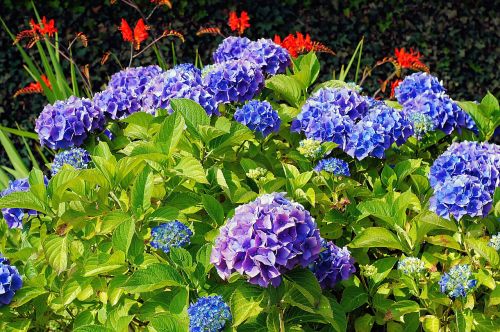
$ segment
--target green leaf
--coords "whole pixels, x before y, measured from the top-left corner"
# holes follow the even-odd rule
[[[197,182],[206,184],[208,183],[203,166],[201,164],[198,160],[191,156],[183,156],[182,158],[174,168],[175,171],[180,175],[186,178],[191,179]]]
[[[135,231],[135,223],[131,218],[127,218],[117,227],[113,233],[112,240],[113,247],[115,251],[122,251],[126,257]]]
[[[370,278],[372,279],[374,284],[377,284],[383,281],[389,274],[393,268],[394,264],[398,261],[398,258],[394,257],[387,257],[379,259],[372,264],[376,269],[378,271]]]
[[[151,198],[153,191],[153,175],[150,168],[147,165],[138,176],[135,181],[131,193],[131,206],[132,210],[136,216],[140,216],[144,212],[151,206]]]
[[[363,314],[365,315],[361,316],[356,319],[354,324],[355,332],[370,332],[372,328],[375,321],[375,317],[370,315],[371,314]]]
[[[154,140],[159,146],[162,152],[168,156],[171,156],[177,145],[184,131],[185,126],[185,122],[183,117],[179,113],[175,112],[167,117],[161,126],[159,131]]]
[[[32,286],[25,286],[16,292],[13,300],[9,305],[10,307],[15,308],[22,306],[24,304],[29,302],[34,299],[43,294],[46,294],[48,291],[43,288],[36,287]]]
[[[489,300],[489,304],[490,306],[494,306],[500,304],[500,284],[497,284],[494,290],[490,293]],[[16,294],[17,296],[17,293]]]
[[[489,246],[487,242],[479,239],[467,238],[469,239],[465,239],[466,243],[478,254],[490,262],[491,265],[495,267],[499,265],[500,261],[500,258],[498,252],[493,248]]]
[[[98,325],[86,325],[84,326],[80,326],[73,330],[73,332],[114,332],[114,330],[110,328],[104,326]]]
[[[158,263],[150,265],[145,269],[135,271],[126,281],[121,287],[121,288],[130,293],[134,293],[147,292],[168,286],[180,286],[184,284],[184,281],[181,275],[173,268],[167,265]]]
[[[191,267],[193,264],[192,257],[190,253],[185,249],[184,248],[180,248],[172,247],[169,254],[173,262],[177,264],[182,267],[187,268]]]
[[[204,208],[207,212],[210,217],[219,225],[223,225],[225,219],[224,212],[222,205],[212,196],[203,194],[201,197]]]
[[[199,137],[199,126],[206,126],[210,124],[210,118],[207,114],[205,110],[199,104],[192,100],[183,98],[178,99],[172,99],[170,103],[171,108],[176,112],[179,112],[184,118],[186,124],[191,133]]]
[[[342,295],[342,299],[340,303],[345,312],[349,312],[355,309],[368,302],[368,295],[362,287],[350,286],[345,288]]]
[[[401,250],[403,249],[398,239],[395,234],[388,230],[384,228],[380,227],[371,227],[366,229],[356,236],[356,238],[348,245],[353,248],[379,247],[397,249]]]
[[[188,331],[188,319],[166,312],[162,312],[157,314],[151,319],[150,323],[154,329],[158,332],[168,331],[169,332],[183,332]]]
[[[301,90],[301,85],[297,81],[297,80],[290,76],[279,74],[281,75],[276,75],[266,80],[266,87],[274,91],[275,92],[291,105],[292,105],[298,108],[302,93]]]
[[[55,235],[48,235],[43,243],[43,247],[46,259],[51,266],[59,273],[63,272],[67,268],[68,262],[68,238]]]
[[[267,315],[266,319],[266,323],[267,331],[270,332],[280,332],[281,328],[280,329],[280,324],[279,309],[275,307],[273,307],[269,313]],[[238,325],[233,325],[236,326]]]
[[[233,317],[233,327],[237,327],[243,323],[249,318],[257,316],[263,309],[260,304],[263,298],[262,293],[260,289],[256,287],[251,287],[246,286],[242,287],[238,287],[231,296],[230,303],[231,313]]]
[[[398,319],[403,316],[407,314],[417,312],[417,314],[420,310],[420,307],[418,303],[414,301],[408,300],[401,300],[403,301],[398,301],[392,304],[391,307],[391,311],[394,317],[397,317]]]
[[[309,52],[308,54],[301,56],[298,64],[294,68],[294,73],[293,77],[297,79],[301,83],[303,88],[306,89],[310,87],[314,83],[317,78],[319,74],[320,69],[320,65],[316,55],[314,52]]]
[[[49,214],[50,208],[42,201],[38,198],[31,192],[15,192],[1,198],[0,199],[0,209],[7,208],[18,208],[35,210],[41,212],[45,214]]]
[[[422,326],[425,332],[439,332],[440,330],[440,319],[435,316],[431,315],[427,315],[423,317]]]
[[[461,250],[461,246],[460,245],[452,236],[443,234],[442,235],[430,236],[426,238],[426,241],[432,244],[440,246],[447,248],[451,248],[457,250]]]

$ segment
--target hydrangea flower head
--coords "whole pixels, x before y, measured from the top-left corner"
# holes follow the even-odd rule
[[[430,210],[442,217],[449,220],[451,214],[456,220],[460,220],[464,215],[468,215],[472,217],[485,217],[491,209],[492,203],[492,198],[489,192],[485,190],[484,186],[477,177],[466,175],[458,175],[448,179],[435,188],[434,196],[430,198]]]
[[[262,56],[258,53],[251,54],[250,50],[250,46],[253,42],[249,38],[245,37],[230,36],[226,38],[222,41],[214,52],[213,57],[214,63],[220,63],[231,60],[244,59],[255,63],[260,66],[263,62]]]
[[[312,263],[309,267],[318,280],[322,288],[332,288],[339,282],[347,279],[357,271],[354,265],[354,261],[349,250],[345,247],[341,248],[337,246],[331,241],[327,242],[323,239],[322,244],[323,250],[320,254],[317,260]]]
[[[261,70],[255,63],[245,60],[230,60],[215,65],[206,73],[203,79],[204,85],[207,89],[215,98],[218,103],[240,102],[244,102],[252,99],[260,92],[264,85],[264,76]]]
[[[349,135],[347,144],[344,151],[352,157],[361,160],[369,156],[375,157],[380,159],[384,158],[386,149],[390,147],[390,142],[386,134],[385,128],[381,124],[370,121],[361,121],[354,126],[351,133]]]
[[[22,222],[25,215],[32,216],[37,216],[37,211],[33,210],[29,210],[18,208],[3,208],[2,211],[3,216],[9,228],[22,228],[23,226]],[[0,192],[0,197],[6,196],[15,192],[25,192],[29,191],[30,186],[27,178],[10,181],[8,187]]]
[[[159,249],[166,253],[170,252],[171,248],[176,247],[183,247],[189,245],[191,236],[194,234],[192,232],[186,225],[176,220],[171,222],[165,223],[158,226],[152,228],[151,233],[151,239],[150,243],[153,248]]]
[[[257,181],[263,178],[267,175],[268,171],[265,169],[261,167],[256,167],[258,168],[250,169],[246,174],[246,176],[249,177],[249,178]]]
[[[281,275],[299,265],[305,268],[316,259],[321,249],[321,239],[316,224],[308,211],[300,204],[290,201],[282,193],[264,194],[251,202],[236,208],[234,216],[221,228],[211,255],[211,261],[215,266],[220,277],[226,280],[234,271],[245,277],[251,283],[266,287],[270,284],[276,287],[281,283]]]
[[[211,94],[203,86],[200,71],[193,67],[186,65],[179,65],[159,75],[155,76],[147,86],[143,96],[142,102],[143,110],[154,115],[157,109],[162,108],[172,112],[170,105],[171,98],[186,98],[194,101],[201,105],[209,115],[215,114],[219,114],[217,107],[217,103]]]
[[[17,290],[21,288],[23,283],[22,278],[15,266],[11,266],[8,260],[6,259],[0,254],[0,307],[7,305],[12,301],[13,297]]]
[[[189,63],[181,63],[183,64],[179,64],[173,67],[174,70],[186,73],[191,73],[196,77],[200,77],[201,79],[201,70],[198,68],[194,66],[196,65]]]
[[[102,130],[104,127],[105,119],[100,109],[96,107],[89,99],[72,96],[65,101],[57,101],[52,105],[46,105],[36,121],[35,131],[37,132],[42,146],[47,146],[53,149],[64,149],[82,145],[89,134]]]
[[[339,176],[339,175],[344,176],[350,176],[350,173],[348,165],[345,161],[335,158],[326,158],[321,160],[320,160],[316,166],[315,166],[314,170],[318,172],[323,171]]]
[[[492,235],[488,243],[488,247],[489,246],[493,248],[498,251],[500,250],[500,233],[497,234],[493,235]]]
[[[405,77],[405,79],[396,87],[395,92],[395,96],[399,103],[403,105],[407,102],[415,98],[419,95],[424,93],[428,91],[433,94],[437,94],[446,92],[444,88],[437,78],[427,73],[423,72],[417,72]]]
[[[425,267],[424,262],[420,259],[416,257],[406,257],[402,259],[401,259],[398,264],[398,270],[400,270],[403,274],[413,276],[417,275],[425,271]]]
[[[67,150],[63,151],[55,155],[54,160],[52,164],[51,171],[52,176],[54,176],[60,171],[64,164],[70,165],[76,169],[86,169],[90,161],[90,157],[89,153],[85,150],[81,148],[74,148]]]
[[[368,114],[361,120],[364,122],[371,121],[371,122],[380,124],[384,130],[386,141],[386,148],[389,148],[394,142],[399,146],[406,142],[409,137],[413,135],[413,128],[411,123],[403,113],[384,104],[370,108]]]
[[[159,74],[163,72],[163,71],[159,66],[155,65],[143,67],[130,67],[116,73],[111,76],[108,86],[114,89],[123,89],[126,93],[132,94],[136,96],[140,96],[144,91],[149,81]]]
[[[226,304],[221,296],[218,295],[214,296],[208,296],[199,298],[196,302],[190,305],[187,311],[189,318],[189,332],[218,332],[223,330],[227,322],[232,321],[232,316],[230,311],[230,307]]]
[[[440,289],[442,293],[446,294],[452,299],[462,297],[466,297],[475,287],[477,283],[477,280],[471,279],[472,275],[471,269],[469,265],[465,264],[466,265],[456,265],[452,267],[448,273],[444,273],[439,282]]]
[[[415,112],[410,114],[408,118],[412,125],[414,132],[415,136],[419,139],[420,139],[428,132],[432,132],[435,128],[435,126],[433,122],[431,117],[427,114]]]
[[[269,102],[265,101],[252,100],[240,108],[238,108],[234,114],[234,120],[243,124],[253,131],[258,133],[262,136],[265,137],[274,132],[278,132],[281,124],[281,120],[276,110],[274,110]]]
[[[299,142],[299,146],[297,149],[299,153],[308,158],[316,159],[317,158],[321,157],[323,152],[322,149],[321,145],[321,141],[312,139],[304,139]]]

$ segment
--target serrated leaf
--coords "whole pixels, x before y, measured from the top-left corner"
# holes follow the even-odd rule
[[[499,265],[500,261],[500,258],[497,251],[493,248],[489,246],[488,245],[486,241],[483,241],[478,239],[468,238],[469,239],[465,239],[466,243],[478,254],[490,262],[491,265],[495,267]]]
[[[43,247],[46,259],[50,265],[58,272],[58,274],[66,270],[68,263],[68,241],[67,237],[62,237],[55,235],[48,235],[43,243]]]
[[[205,110],[199,104],[192,100],[183,98],[173,99],[170,101],[170,105],[174,112],[179,112],[183,117],[188,128],[193,135],[199,136],[198,126],[205,126],[210,124],[210,118],[207,114]]]
[[[189,179],[191,179],[197,182],[206,184],[208,183],[203,166],[201,164],[198,160],[191,156],[183,156],[182,158],[174,168],[175,171],[180,175]]]
[[[146,211],[151,205],[151,198],[153,190],[153,175],[149,166],[146,166],[138,176],[134,182],[133,187],[131,191],[131,208],[135,215],[138,216],[142,213]]]
[[[355,248],[378,247],[396,249],[402,250],[403,249],[398,239],[395,234],[388,230],[384,228],[380,227],[371,227],[364,230],[359,234],[356,237],[349,245],[350,247]]]
[[[168,156],[172,154],[178,143],[184,131],[185,126],[185,122],[183,116],[176,112],[166,117],[165,121],[162,124],[159,131],[154,140],[159,146],[162,152]]]
[[[233,317],[233,327],[239,326],[249,318],[257,316],[263,309],[260,305],[260,301],[261,303],[263,297],[255,296],[255,290],[244,287],[242,288],[237,288],[231,296],[230,303],[231,313]]]
[[[115,251],[122,251],[126,257],[135,231],[135,225],[134,221],[130,218],[128,218],[121,223],[115,230],[113,233],[112,240],[113,247]]]
[[[344,311],[349,312],[359,307],[364,304],[368,302],[368,295],[362,287],[350,286],[345,288],[342,295],[342,299],[340,303]]]
[[[16,308],[21,306],[24,304],[29,302],[39,296],[47,293],[48,291],[42,288],[31,286],[25,286],[16,292],[13,300],[9,305],[9,307]]]
[[[168,286],[180,286],[184,284],[184,281],[181,275],[173,268],[167,265],[158,263],[150,265],[145,269],[138,270],[133,273],[121,287],[121,288],[130,293],[136,293],[147,292]]]
[[[0,198],[0,209],[7,208],[18,208],[35,210],[41,212],[45,214],[49,213],[50,209],[45,203],[38,198],[31,192],[14,192],[10,194]]]
[[[225,217],[224,215],[224,211],[222,206],[213,196],[203,194],[205,195],[201,195],[203,205],[205,210],[208,214],[218,225],[222,225],[224,222]]]
[[[298,107],[299,103],[302,93],[300,84],[293,77],[281,74],[268,78],[265,83],[267,88],[271,89],[275,92],[291,105]]]

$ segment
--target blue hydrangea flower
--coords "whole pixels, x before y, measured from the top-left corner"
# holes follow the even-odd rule
[[[22,228],[23,226],[22,221],[25,216],[37,216],[37,211],[33,210],[29,210],[18,208],[3,208],[2,211],[3,216],[9,228]],[[29,191],[30,186],[27,178],[24,178],[11,181],[10,180],[7,188],[0,192],[0,197],[3,197],[15,192],[25,192]]]
[[[350,176],[350,173],[348,165],[345,161],[335,158],[327,158],[319,161],[317,165],[313,169],[318,172],[323,171],[325,171],[333,174],[339,176],[339,175],[344,176]]]
[[[274,110],[269,102],[265,101],[252,100],[244,105],[243,107],[237,109],[233,116],[235,120],[245,125],[250,129],[265,137],[274,132],[278,132],[281,124],[281,120],[276,110]]]
[[[427,114],[414,112],[409,114],[408,118],[412,125],[414,132],[415,137],[417,137],[417,139],[421,139],[427,132],[432,132],[435,128],[435,126],[433,122],[431,117]]]
[[[214,65],[206,74],[203,79],[204,85],[207,89],[215,98],[218,103],[240,102],[244,102],[252,99],[260,92],[264,85],[264,76],[260,68],[255,64],[246,60],[231,60]]]
[[[230,307],[226,304],[221,296],[218,295],[214,296],[208,296],[199,298],[195,303],[191,304],[187,311],[189,318],[189,332],[218,332],[223,330],[227,322],[232,321],[232,316],[230,311]]]
[[[307,138],[317,140],[334,142],[340,145],[341,149],[345,147],[347,137],[352,130],[354,122],[362,118],[368,110],[368,103],[358,92],[345,88],[341,89],[335,88],[321,88],[306,101],[297,117],[292,121],[291,128],[292,132],[304,132]]]
[[[368,115],[366,115],[362,120],[362,122],[371,122],[380,124],[384,130],[385,134],[387,148],[391,146],[395,142],[398,146],[401,145],[407,141],[409,137],[413,135],[413,128],[410,122],[403,113],[395,109],[384,104],[379,104],[369,109]]]
[[[316,259],[321,249],[321,239],[316,224],[308,211],[300,204],[290,201],[282,193],[264,194],[251,202],[237,207],[234,215],[220,230],[211,254],[211,261],[215,266],[219,275],[224,279],[228,279],[232,273],[237,272],[248,279],[250,283],[266,287],[270,284],[276,287],[281,283],[281,275],[299,265],[305,268]]]
[[[173,67],[174,70],[186,73],[186,72],[191,73],[196,77],[201,77],[201,70],[198,68],[194,66],[196,65],[189,63],[181,63],[183,64],[179,64]]]
[[[65,149],[76,146],[81,146],[89,134],[101,131],[104,127],[105,119],[100,109],[96,107],[91,101],[85,98],[79,98],[73,96],[63,101],[57,101],[52,105],[45,106],[42,112],[36,121],[35,131],[37,132],[42,146],[47,146],[53,149]]]
[[[488,247],[489,246],[493,248],[498,251],[500,250],[500,233],[499,233],[495,235],[492,235],[488,243]]]
[[[171,248],[176,247],[183,247],[189,245],[191,236],[194,234],[192,232],[186,225],[176,220],[175,221],[162,224],[158,226],[152,228],[151,233],[151,239],[150,243],[153,248],[159,249],[166,253],[170,252]]]
[[[155,77],[148,85],[143,95],[142,104],[144,111],[154,114],[158,108],[162,108],[172,112],[170,105],[170,100],[176,98],[185,98],[193,100],[202,106],[208,115],[219,114],[218,109],[218,104],[212,94],[207,91],[202,85],[202,81],[200,71],[193,67],[186,65],[179,65]]]
[[[159,66],[155,65],[143,67],[130,67],[123,70],[112,75],[108,84],[109,87],[116,89],[123,88],[130,93],[137,95],[139,95],[143,93],[149,81],[163,71]]]
[[[386,149],[390,147],[390,141],[387,136],[385,129],[381,124],[368,121],[361,121],[353,127],[352,131],[349,135],[347,144],[344,151],[352,157],[361,160],[369,156],[375,157],[380,159],[384,158]]]
[[[430,200],[430,210],[442,217],[449,220],[451,214],[456,220],[460,220],[464,215],[468,215],[472,217],[483,217],[487,215],[491,209],[492,203],[492,197],[477,177],[466,175],[458,175],[448,179],[443,183],[437,186],[434,190],[434,195]]]
[[[90,161],[90,157],[89,153],[85,150],[81,148],[71,148],[73,149],[63,151],[55,155],[54,160],[52,164],[51,171],[52,176],[54,176],[60,171],[64,164],[68,164],[76,169],[86,169]]]
[[[399,103],[403,105],[407,102],[415,98],[419,95],[425,92],[429,92],[432,94],[438,94],[446,92],[444,88],[437,78],[427,73],[423,72],[418,72],[408,76],[396,87],[395,92],[395,96]]]
[[[448,273],[444,273],[439,282],[440,289],[442,293],[446,294],[452,299],[461,297],[465,297],[474,289],[477,284],[477,280],[471,279],[472,275],[471,269],[469,265],[465,264],[466,265],[456,265],[452,267]]]
[[[284,72],[291,62],[290,56],[287,50],[269,39],[260,39],[256,41],[252,41],[245,37],[228,37],[221,43],[213,55],[214,62],[217,63],[233,60],[243,59],[255,63],[265,74],[272,75]]]
[[[429,176],[430,183],[433,188],[443,183],[448,179],[460,175],[470,175],[479,179],[482,184],[492,196],[496,188],[500,186],[500,146],[492,143],[481,142],[471,142],[465,141],[460,143],[454,143],[441,155],[436,159],[430,169]]]
[[[10,265],[9,261],[0,254],[0,307],[10,304],[16,291],[22,287],[23,283],[22,278],[18,271],[16,267]]]
[[[309,266],[310,270],[314,273],[322,288],[333,288],[339,281],[346,280],[357,271],[354,265],[354,261],[349,250],[345,247],[341,248],[337,246],[331,241],[327,242],[323,239],[322,243],[322,247],[324,250],[320,253],[318,258]]]
[[[467,114],[450,98],[444,94],[437,94],[431,91],[428,91],[421,94],[404,104],[404,113],[406,113],[408,117],[411,117],[412,113],[419,113],[424,114],[432,119],[433,127],[442,131],[446,134],[449,134],[456,129],[460,131],[462,128],[477,132],[475,124],[468,114]]]
[[[424,262],[420,259],[416,257],[406,257],[402,259],[401,259],[398,264],[398,270],[400,270],[404,275],[408,275],[413,276],[423,273],[425,271],[425,267]]]

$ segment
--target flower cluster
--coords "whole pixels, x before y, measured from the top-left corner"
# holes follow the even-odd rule
[[[444,88],[437,78],[427,73],[423,72],[418,72],[405,77],[405,79],[396,87],[395,92],[395,96],[399,103],[403,105],[407,102],[415,98],[419,95],[425,92],[429,91],[435,94],[446,92]]]
[[[93,100],[97,107],[99,107],[106,116],[112,119],[122,119],[133,113],[140,111],[144,92],[148,83],[155,77],[164,71],[159,66],[153,65],[152,66],[142,67],[128,68],[112,75],[107,88],[94,96]]]
[[[218,296],[208,296],[200,298],[194,303],[190,305],[187,311],[189,318],[189,332],[217,332],[222,331],[228,321],[232,321],[232,316],[230,311],[230,307],[226,304],[221,296],[217,295]]]
[[[143,19],[141,18],[137,21],[135,26],[133,30],[132,29],[126,20],[122,18],[121,23],[119,29],[121,31],[123,40],[132,44],[135,50],[140,50],[140,44],[147,39],[149,35],[148,33],[149,27],[145,24]]]
[[[274,132],[278,132],[281,124],[281,120],[276,110],[274,110],[269,102],[265,101],[252,100],[240,108],[238,108],[234,114],[234,119],[238,122],[243,124],[253,131],[265,137]]]
[[[251,179],[258,181],[266,176],[268,172],[267,170],[261,167],[256,167],[258,168],[250,169],[245,175]]]
[[[276,287],[281,283],[281,275],[298,265],[305,267],[312,263],[318,256],[321,249],[321,239],[316,224],[310,214],[302,205],[289,201],[282,193],[264,194],[252,202],[243,205],[236,208],[234,216],[221,228],[211,255],[211,261],[215,266],[219,275],[226,280],[234,271],[246,277],[250,283],[266,287],[270,284]]]
[[[39,137],[41,145],[45,145],[53,149],[64,149],[82,145],[89,134],[102,130],[105,123],[105,119],[99,108],[95,107],[91,101],[85,98],[79,98],[73,96],[63,101],[57,101],[52,105],[46,105],[36,121],[35,130]]]
[[[500,146],[494,144],[471,142],[453,143],[443,154],[436,159],[430,170],[429,177],[430,183],[434,190],[434,195],[430,201],[430,209],[446,219],[451,214],[459,221],[464,215],[485,217],[491,209],[494,191],[500,184]]]
[[[254,63],[262,69],[263,73],[270,75],[274,75],[278,73],[283,73],[290,64],[291,63],[290,56],[287,50],[268,39],[260,39],[256,41],[251,41],[250,39],[241,37],[228,37],[221,43],[213,55],[214,62],[219,63],[231,60],[243,59]]]
[[[326,158],[321,160],[320,160],[316,166],[315,165],[314,170],[318,172],[323,171],[339,176],[350,176],[350,173],[348,165],[345,161],[335,158]]]
[[[26,210],[19,208],[3,208],[2,211],[3,216],[9,228],[23,228],[22,221],[25,215],[32,216],[37,215],[37,211],[33,210]],[[15,192],[24,192],[29,191],[30,186],[27,178],[14,180],[9,182],[9,184],[7,188],[0,192],[0,197],[3,197]]]
[[[16,291],[20,289],[23,283],[22,278],[18,271],[16,267],[10,265],[9,261],[0,254],[0,307],[7,305],[11,302]]]
[[[229,14],[228,24],[232,32],[233,31],[237,31],[241,36],[246,29],[250,27],[248,14],[245,10],[240,13],[240,18],[235,11],[231,11]]]
[[[446,294],[452,299],[460,297],[465,297],[473,290],[477,283],[477,280],[471,279],[472,275],[471,269],[469,265],[465,264],[466,265],[456,265],[451,268],[449,272],[444,274],[441,278],[439,282],[440,288],[442,293]]]
[[[152,228],[151,233],[151,239],[150,243],[153,248],[159,249],[166,253],[170,252],[171,248],[176,247],[183,247],[189,245],[191,236],[193,235],[192,231],[185,225],[179,221],[175,220],[175,221],[162,224],[158,226]]]
[[[321,157],[323,150],[321,146],[321,141],[312,139],[304,139],[299,142],[299,146],[297,149],[299,153],[308,158],[310,158],[315,159]]]
[[[398,264],[398,270],[402,272],[405,275],[414,276],[420,274],[425,271],[425,267],[424,262],[420,259],[416,257],[406,257],[402,259],[401,259]]]
[[[264,85],[264,76],[260,68],[255,64],[246,60],[231,60],[214,65],[204,76],[203,80],[205,87],[214,97],[218,103],[243,102],[253,99],[260,91]]]
[[[41,78],[41,80],[36,82],[32,82],[23,88],[20,89],[15,92],[13,96],[15,98],[20,95],[27,94],[31,94],[44,93],[43,87],[41,81],[43,81],[43,83],[48,89],[52,90],[52,87],[50,82],[45,74],[42,74],[40,78]]]
[[[428,132],[432,132],[435,128],[435,124],[434,126],[433,120],[429,115],[424,113],[415,112],[409,114],[408,119],[412,124],[414,132],[414,135],[419,139],[420,139]]]
[[[54,160],[52,164],[51,171],[52,176],[54,176],[60,171],[64,164],[68,164],[76,169],[86,169],[90,161],[90,156],[87,151],[81,148],[73,148],[68,150],[63,151],[55,155]]]
[[[497,234],[493,235],[492,235],[488,243],[488,247],[489,246],[493,248],[498,251],[500,250],[500,233]]]
[[[309,266],[310,270],[314,273],[322,288],[332,288],[339,282],[347,279],[357,271],[354,265],[354,260],[351,256],[351,254],[346,247],[341,248],[337,246],[331,241],[327,242],[323,239],[322,244],[323,250],[316,261]]]
[[[171,112],[170,100],[174,98],[186,98],[194,101],[201,105],[209,115],[215,114],[218,115],[218,104],[211,93],[202,85],[201,71],[193,66],[188,64],[181,64],[155,77],[148,85],[145,90],[142,102],[143,107],[146,112],[154,114],[156,110],[162,108]]]

